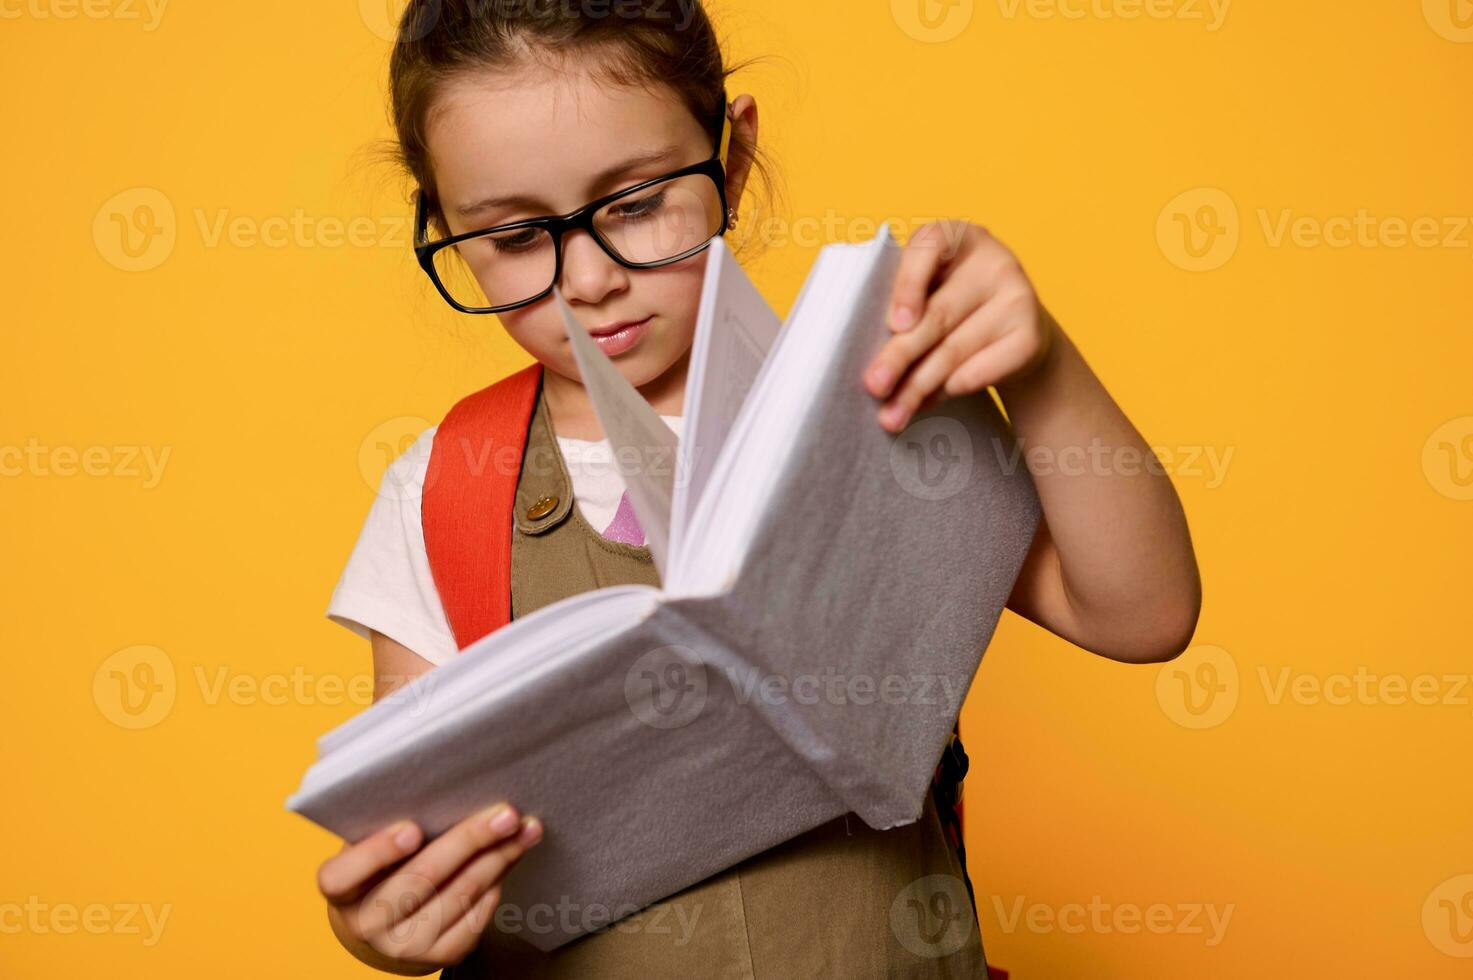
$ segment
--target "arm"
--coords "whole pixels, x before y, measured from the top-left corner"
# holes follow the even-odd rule
[[[1029,464],[1045,514],[1008,603],[1010,609],[1089,651],[1123,662],[1160,662],[1175,657],[1189,645],[1201,605],[1201,585],[1185,515],[1170,478],[1155,465],[1152,452],[1071,342],[1044,311],[1044,321],[1055,333],[1050,354],[1029,378],[997,387],[1026,456],[1032,452],[1043,465]]]
[[[370,630],[375,680],[373,700],[377,701],[433,668],[433,664],[403,645],[376,630]]]
[[[1138,663],[1167,661],[1186,648],[1196,627],[1202,588],[1184,513],[1169,478],[1154,465],[1155,456],[1038,298],[1015,256],[982,228],[958,223],[936,223],[918,231],[905,250],[894,290],[891,338],[866,371],[865,382],[872,395],[886,400],[879,422],[891,431],[901,431],[915,413],[947,397],[997,386],[1043,503],[1043,517],[1007,607],[1077,645],[1117,661]]]

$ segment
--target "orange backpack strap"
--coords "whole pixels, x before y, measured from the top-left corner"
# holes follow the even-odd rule
[[[430,570],[458,647],[462,649],[511,621],[511,555],[515,497],[528,431],[541,379],[542,364],[538,362],[458,401],[435,431],[421,502],[421,518]]]

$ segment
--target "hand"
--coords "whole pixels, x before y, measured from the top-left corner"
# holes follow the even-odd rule
[[[983,228],[964,222],[933,222],[920,228],[905,246],[891,297],[890,328],[894,334],[866,369],[863,382],[873,397],[887,400],[878,413],[881,426],[892,432],[900,432],[913,416],[945,398],[980,391],[988,386],[1023,378],[1047,358],[1057,326],[1043,311],[1033,288],[1015,255]]]
[[[425,973],[460,962],[474,950],[501,897],[500,881],[512,865],[542,837],[541,823],[533,816],[519,820],[515,809],[501,803],[462,821],[424,847],[422,831],[413,822],[403,821],[381,830],[325,861],[318,871],[319,889],[328,903],[331,924],[340,941],[364,963],[394,972]]]

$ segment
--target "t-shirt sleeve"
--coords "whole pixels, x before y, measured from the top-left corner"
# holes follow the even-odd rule
[[[429,427],[385,471],[363,527],[330,599],[326,617],[368,639],[370,629],[383,633],[438,667],[459,653],[429,567],[422,526],[420,503],[436,426]]]

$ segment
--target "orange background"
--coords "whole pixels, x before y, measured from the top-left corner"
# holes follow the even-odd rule
[[[757,95],[764,141],[784,168],[794,232],[749,267],[779,312],[785,312],[822,242],[945,216],[982,222],[1018,251],[1045,299],[1150,443],[1169,450],[1204,574],[1205,604],[1194,649],[1166,666],[1125,666],[1094,657],[1008,614],[964,709],[969,857],[990,959],[1022,978],[1467,976],[1473,951],[1473,787],[1466,764],[1473,715],[1467,611],[1473,496],[1473,232],[1472,25],[1466,3],[1231,3],[1219,22],[1205,0],[1067,0],[1063,3],[729,0],[713,8],[736,57],[772,56],[731,86]],[[2,8],[5,223],[0,249],[8,314],[0,334],[0,582],[9,682],[0,687],[11,803],[0,812],[0,973],[7,977],[367,976],[329,936],[313,873],[336,842],[284,808],[321,734],[363,707],[368,647],[322,615],[391,451],[463,395],[528,362],[488,318],[457,318],[430,292],[410,258],[403,188],[357,153],[383,136],[387,15],[378,2],[165,5],[25,0]],[[155,697],[123,702],[117,676],[142,683]],[[355,245],[328,219],[358,223]],[[1164,915],[1162,933],[1129,926]]]

